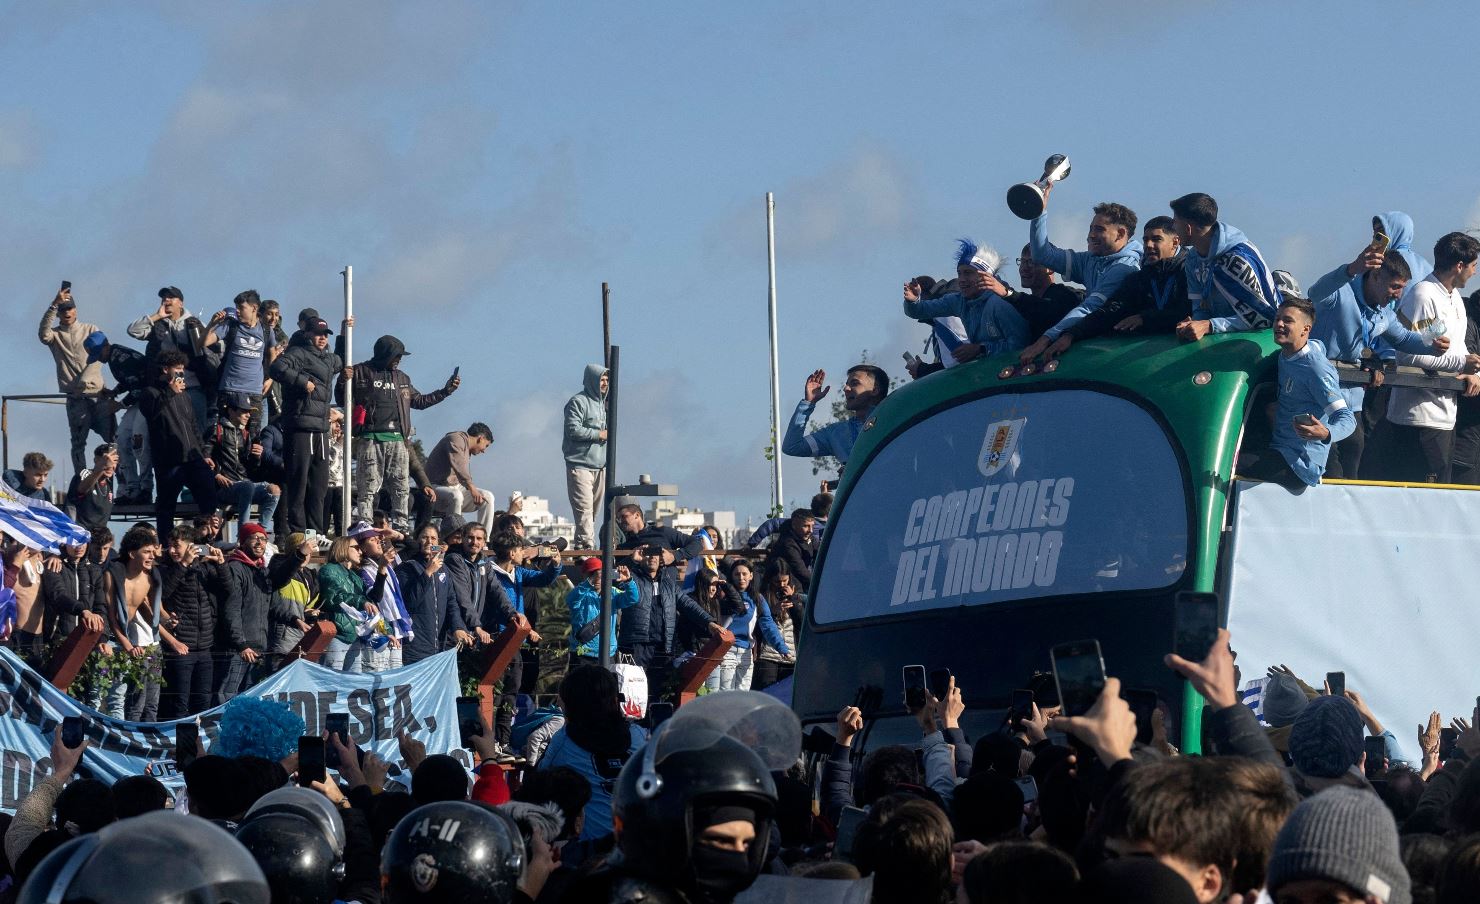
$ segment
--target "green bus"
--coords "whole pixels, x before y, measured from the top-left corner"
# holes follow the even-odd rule
[[[814,570],[791,700],[804,723],[827,723],[867,685],[884,691],[869,745],[919,738],[903,707],[901,669],[910,663],[952,670],[969,706],[964,724],[972,738],[1000,727],[1012,690],[1026,686],[1031,674],[1050,671],[1049,649],[1056,644],[1093,637],[1100,641],[1108,673],[1121,678],[1124,687],[1154,690],[1167,705],[1184,749],[1197,750],[1197,696],[1161,662],[1172,646],[1176,594],[1219,589],[1228,545],[1224,541],[1235,456],[1250,411],[1272,399],[1276,347],[1269,331],[1211,336],[1191,345],[1171,336],[1080,342],[1048,372],[1018,374],[1009,355],[954,367],[895,390],[867,421],[844,474]]]

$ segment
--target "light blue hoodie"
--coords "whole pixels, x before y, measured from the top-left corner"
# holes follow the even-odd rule
[[[1212,333],[1269,329],[1272,324],[1281,299],[1273,273],[1256,248],[1239,229],[1220,220],[1214,227],[1209,257],[1202,257],[1195,247],[1188,247],[1185,264],[1189,299],[1193,319],[1210,321]]]
[[[1389,302],[1374,308],[1364,301],[1363,286],[1369,272],[1348,278],[1345,264],[1341,265],[1310,286],[1309,296],[1316,309],[1316,320],[1309,337],[1320,342],[1330,360],[1357,363],[1364,358],[1364,350],[1371,349],[1372,356],[1386,360],[1395,360],[1397,350],[1409,354],[1439,354],[1420,334],[1407,329],[1399,322],[1395,303]],[[1362,410],[1365,391],[1361,386],[1345,386],[1340,390],[1354,412]]]
[[[606,442],[600,438],[600,432],[607,428],[607,414],[605,396],[600,389],[600,379],[608,369],[594,363],[586,366],[583,378],[583,391],[570,399],[565,406],[562,451],[568,467],[600,470],[606,466]]]
[[[1061,249],[1048,241],[1046,217],[1044,213],[1030,222],[1030,247],[1034,262],[1061,274],[1066,280],[1081,283],[1086,289],[1084,301],[1066,314],[1059,322],[1044,333],[1044,337],[1053,340],[1058,338],[1067,328],[1104,304],[1129,274],[1141,269],[1142,243],[1133,237],[1119,251],[1104,255]]]
[[[1351,435],[1355,428],[1356,420],[1339,389],[1337,374],[1319,341],[1310,339],[1301,350],[1291,355],[1281,351],[1277,353],[1277,375],[1278,395],[1271,447],[1285,458],[1290,468],[1306,485],[1319,485],[1332,446]],[[1293,419],[1306,414],[1316,417],[1331,433],[1326,441],[1305,440],[1295,433]]]
[[[1414,235],[1414,225],[1411,217],[1400,211],[1390,211],[1377,217],[1383,224],[1385,233],[1390,239],[1389,250],[1396,251],[1405,259],[1411,271],[1410,286],[1417,284],[1433,272],[1433,264],[1414,250],[1411,243]]]
[[[1026,321],[1011,304],[993,292],[985,291],[973,298],[967,298],[959,292],[936,298],[902,302],[906,316],[925,322],[948,316],[959,317],[966,329],[969,342],[983,345],[983,357],[1025,347],[1031,339]],[[952,346],[948,344],[942,355],[943,359],[963,343],[957,342]]]

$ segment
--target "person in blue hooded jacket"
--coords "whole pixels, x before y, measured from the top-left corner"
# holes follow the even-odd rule
[[[600,586],[602,562],[599,558],[591,557],[582,562],[580,567],[585,579],[573,587],[566,598],[570,613],[570,666],[574,668],[584,662],[596,663],[600,654],[601,614]],[[612,618],[605,628],[609,641],[608,649],[614,652],[618,649],[616,631],[617,613],[638,604],[639,595],[626,566],[619,566],[613,586]]]
[[[1021,353],[1019,362],[1026,364],[1040,357],[1048,358],[1048,349],[1068,328],[1102,306],[1130,274],[1140,269],[1143,245],[1135,236],[1138,219],[1134,212],[1122,204],[1107,202],[1095,205],[1084,252],[1058,248],[1049,241],[1046,211],[1030,222],[1030,245],[1032,258],[1036,263],[1062,275],[1066,280],[1078,282],[1085,286],[1085,298]]]
[[[1440,336],[1432,344],[1420,334],[1406,328],[1399,320],[1395,304],[1408,286],[1410,270],[1404,256],[1393,250],[1378,255],[1369,248],[1354,264],[1362,264],[1356,275],[1349,277],[1353,265],[1341,265],[1313,284],[1309,293],[1318,316],[1311,337],[1321,343],[1330,361],[1358,364],[1368,360],[1394,361],[1399,350],[1407,354],[1438,355],[1447,350],[1450,339]],[[1367,389],[1361,386],[1346,386],[1341,390],[1356,418],[1356,429],[1332,451],[1325,477],[1357,479],[1371,421],[1361,416]],[[1369,384],[1374,388],[1382,386],[1382,370],[1372,370]]]
[[[1433,263],[1413,249],[1412,242],[1415,231],[1412,217],[1400,211],[1390,211],[1373,217],[1373,225],[1375,229],[1379,228],[1389,239],[1388,250],[1396,252],[1403,257],[1410,270],[1410,284],[1424,280],[1434,271]],[[1353,272],[1351,276],[1358,275]]]
[[[1191,193],[1170,201],[1174,229],[1183,247],[1187,249],[1186,267],[1187,287],[1191,316],[1177,325],[1177,335],[1185,341],[1197,341],[1209,334],[1270,329],[1281,299],[1278,281],[1258,250],[1239,229],[1220,220],[1217,202],[1205,193]]]
[[[568,494],[576,527],[573,546],[578,549],[589,549],[595,546],[595,513],[605,500],[605,471],[608,439],[606,397],[609,387],[608,369],[600,365],[590,364],[585,367],[582,391],[569,399],[564,408],[562,451],[566,462]]]
[[[1029,340],[1027,321],[1005,298],[1008,291],[994,275],[1001,259],[996,251],[967,239],[960,239],[956,259],[959,288],[957,292],[934,298],[922,299],[922,287],[916,280],[904,285],[903,308],[907,317],[923,322],[931,322],[943,317],[955,316],[960,318],[967,333],[967,341],[952,348],[950,352],[955,362],[961,363],[1022,348]]]

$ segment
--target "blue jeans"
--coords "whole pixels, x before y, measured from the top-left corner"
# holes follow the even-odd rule
[[[271,492],[267,483],[260,483],[244,480],[235,483],[224,491],[223,495],[229,500],[237,512],[239,523],[244,524],[249,521],[251,508],[254,503],[260,506],[260,516],[257,522],[272,531],[273,517],[281,497]]]
[[[365,645],[358,642],[348,642],[342,641],[337,638],[332,639],[322,654],[321,665],[337,670],[350,673],[358,673],[362,672],[361,663],[361,658],[368,649]]]

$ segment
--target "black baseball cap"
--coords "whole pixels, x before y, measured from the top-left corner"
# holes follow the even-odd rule
[[[299,312],[298,318],[298,322],[302,323],[306,322],[310,323],[321,319],[318,311],[313,308],[305,308]]]
[[[308,324],[305,331],[311,335],[330,334],[334,332],[330,327],[328,323],[322,319],[316,319]]]
[[[183,294],[181,290],[173,286],[167,286],[160,289],[157,296],[161,299],[173,298],[183,300]]]

